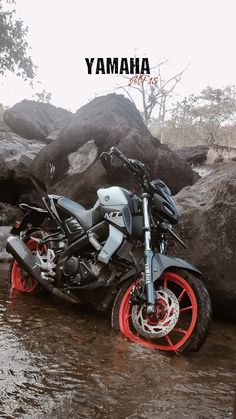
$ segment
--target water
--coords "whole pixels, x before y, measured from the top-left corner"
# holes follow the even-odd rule
[[[204,177],[211,173],[213,169],[212,165],[199,165],[192,167],[193,171],[197,172],[200,176],[200,177]]]
[[[6,278],[6,266],[1,265],[0,316],[0,418],[95,418],[108,419],[167,418],[233,418],[233,408],[236,385],[236,325],[218,322],[213,324],[207,342],[199,353],[188,355],[170,355],[140,347],[128,341],[111,329],[108,318],[94,314],[87,314],[80,311],[75,306],[63,305],[58,300],[19,294],[9,295]]]

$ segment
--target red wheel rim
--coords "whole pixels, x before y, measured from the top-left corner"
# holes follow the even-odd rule
[[[14,261],[12,266],[11,275],[11,290],[16,289],[14,290],[20,291],[24,293],[29,293],[31,292],[37,287],[38,283],[33,277],[28,276],[24,277],[23,275],[22,268],[18,265],[16,261]],[[30,240],[26,243],[30,250],[37,250],[38,246],[38,245],[34,240]]]
[[[129,286],[124,295],[121,304],[119,314],[119,326],[122,334],[132,341],[146,347],[159,350],[170,351],[176,351],[182,347],[187,341],[191,335],[196,324],[197,316],[197,301],[194,293],[191,287],[185,279],[175,273],[169,272],[165,272],[158,283],[158,285],[162,285],[166,288],[175,289],[175,294],[178,299],[180,311],[179,314],[179,318],[174,328],[165,336],[161,338],[153,340],[149,340],[139,336],[136,330],[132,326],[130,296],[134,283]],[[185,325],[183,329],[182,323]]]

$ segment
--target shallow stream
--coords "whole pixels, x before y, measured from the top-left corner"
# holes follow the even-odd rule
[[[207,341],[200,352],[186,356],[182,355],[168,355],[141,347],[128,341],[111,329],[109,319],[103,316],[81,312],[75,306],[63,305],[57,300],[14,293],[10,295],[7,285],[7,265],[1,264],[0,317],[0,418],[87,418],[116,419],[161,418],[233,418],[236,384],[236,325],[228,323],[214,322]]]

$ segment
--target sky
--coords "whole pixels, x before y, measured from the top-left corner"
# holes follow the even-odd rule
[[[189,94],[199,92],[208,85],[219,88],[236,83],[236,58],[235,53],[236,27],[235,23],[236,9],[236,0],[148,0],[144,2],[121,0],[114,2],[110,0],[83,0],[16,0],[17,12],[29,29],[27,38],[31,49],[30,53],[34,62],[38,67],[33,89],[19,78],[11,74],[0,78],[0,102],[9,106],[25,98],[32,99],[34,93],[44,90],[52,93],[52,103],[74,111],[98,95],[109,93],[124,83],[123,77],[114,75],[88,75],[85,58],[98,57],[148,57],[151,68],[163,60],[168,60],[162,70],[167,79],[188,66],[176,91],[178,100]],[[122,93],[118,88],[117,93]]]

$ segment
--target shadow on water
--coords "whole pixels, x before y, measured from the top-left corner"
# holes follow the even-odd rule
[[[108,318],[79,311],[77,307],[62,304],[57,300],[14,293],[11,297],[7,285],[7,266],[1,265],[0,315],[0,418],[125,418],[129,419],[140,418],[233,418],[234,391],[236,386],[236,325],[218,322],[213,324],[209,337],[201,352],[185,356],[172,356],[138,346],[112,331]]]

